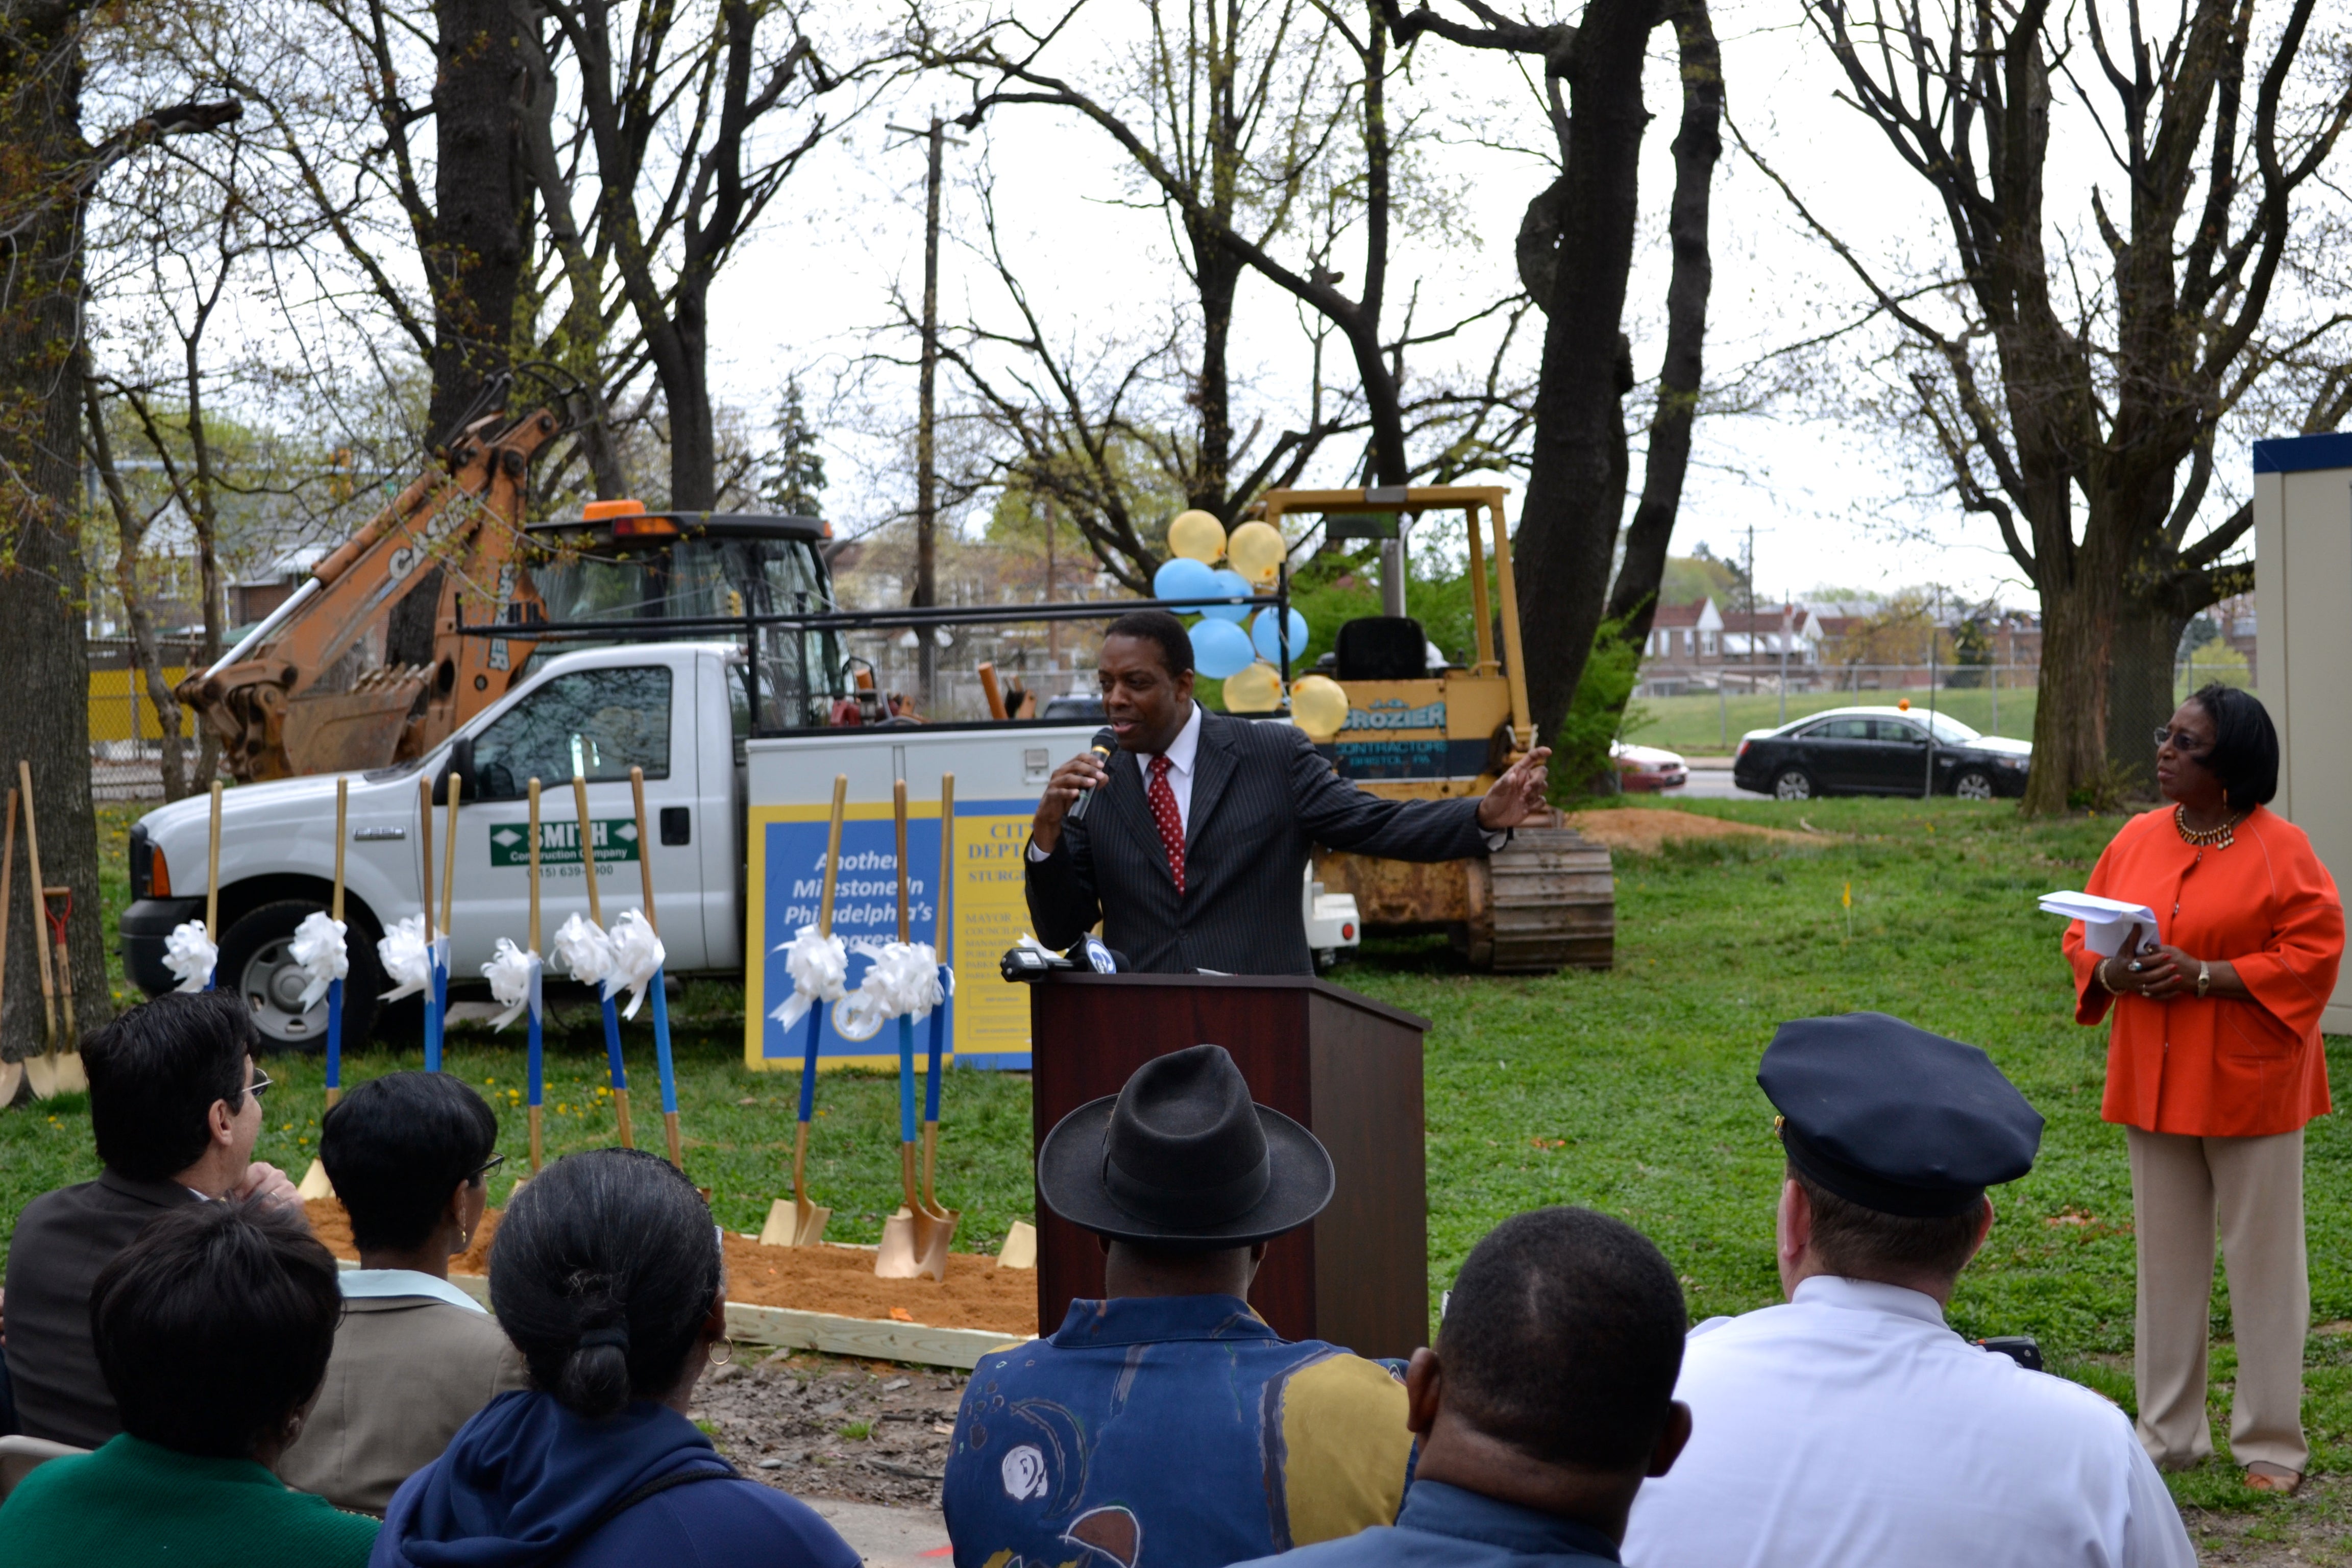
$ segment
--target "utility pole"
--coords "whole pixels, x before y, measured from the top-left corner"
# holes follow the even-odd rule
[[[927,142],[925,259],[919,385],[919,419],[917,437],[916,569],[910,604],[917,608],[936,605],[937,492],[935,424],[935,395],[938,353],[938,299],[940,194],[944,142],[961,140],[945,137],[942,120],[934,113],[926,131],[888,124],[887,130]],[[919,704],[926,718],[933,717],[937,658],[936,629],[928,626],[918,628]]]
[[[1793,627],[1793,601],[1785,601],[1782,608],[1780,655],[1780,676],[1779,724],[1784,728],[1787,721],[1786,704],[1790,647]]]

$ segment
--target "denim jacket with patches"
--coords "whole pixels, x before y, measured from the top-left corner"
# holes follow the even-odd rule
[[[958,1418],[942,1497],[957,1568],[1218,1568],[1393,1521],[1408,1481],[1412,1447],[1397,1370],[1319,1341],[1285,1342],[1237,1297],[1202,1296],[1076,1300],[1054,1335],[986,1355],[972,1373]]]

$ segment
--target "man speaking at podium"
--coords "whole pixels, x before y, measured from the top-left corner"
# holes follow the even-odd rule
[[[1026,860],[1026,898],[1039,939],[1055,949],[1070,946],[1100,920],[1106,942],[1139,973],[1313,973],[1301,911],[1304,875],[1312,845],[1412,862],[1452,860],[1491,853],[1544,801],[1546,748],[1521,757],[1482,798],[1402,802],[1370,795],[1339,777],[1297,727],[1208,713],[1195,703],[1192,649],[1183,624],[1166,611],[1142,610],[1121,616],[1108,627],[1098,659],[1098,679],[1116,752],[1074,757],[1053,774],[1037,808]],[[1096,796],[1082,813],[1072,808],[1092,791]]]

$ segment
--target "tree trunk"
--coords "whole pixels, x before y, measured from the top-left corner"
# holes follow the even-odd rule
[[[2059,814],[2081,805],[2105,804],[2098,799],[2069,800],[2080,780],[2094,797],[2104,791],[2098,782],[2106,778],[2107,685],[2120,597],[2117,579],[2110,573],[2086,573],[2071,584],[2039,584],[2043,635],[2041,665],[2042,674],[2034,721],[2033,760],[2022,808],[2030,814]],[[2050,679],[2063,670],[2065,679]]]
[[[1243,264],[1211,236],[1198,231],[1191,235],[1202,321],[1202,355],[1195,384],[1198,447],[1192,463],[1187,506],[1213,512],[1230,528],[1238,519],[1229,514],[1251,498],[1228,495],[1233,441],[1229,356],[1233,310]]]
[[[2126,601],[2117,616],[2110,649],[2105,750],[2117,790],[2127,798],[2155,798],[2153,731],[2166,725],[2175,709],[2175,658],[2187,622],[2163,606]]]
[[[0,245],[0,463],[7,482],[0,496],[0,525],[9,548],[0,573],[0,668],[7,670],[12,700],[0,705],[0,766],[13,787],[19,759],[30,763],[45,880],[70,891],[69,945],[77,1024],[84,1029],[112,1016],[102,951],[96,831],[91,802],[82,566],[77,526],[81,382],[79,351],[80,200],[67,183],[66,168],[85,151],[79,130],[79,6],[19,2],[0,14],[0,137],[12,154],[0,162],[0,210],[12,219],[13,237]],[[5,1011],[0,1014],[0,1049],[16,1058],[41,1049],[46,1031],[37,974],[37,893],[29,892],[16,903],[10,928]]]
[[[1627,532],[1624,555],[1602,619],[1619,623],[1618,637],[1637,651],[1650,635],[1685,475],[1702,378],[1702,353],[1711,278],[1708,226],[1712,173],[1721,153],[1719,126],[1723,100],[1720,54],[1702,0],[1679,0],[1666,14],[1678,33],[1684,98],[1683,118],[1673,149],[1676,174],[1668,228],[1673,261],[1666,299],[1668,331],[1655,410],[1646,447],[1644,486]]]
[[[435,0],[440,66],[433,100],[437,133],[435,219],[425,264],[434,299],[435,334],[427,437],[435,446],[447,442],[489,377],[508,368],[523,258],[522,215],[529,191],[517,117],[517,93],[522,68],[515,36],[519,24],[507,0]]]
[[[1514,550],[1529,701],[1539,734],[1557,731],[1569,708],[1601,618],[1629,470],[1619,373],[1622,317],[1638,215],[1638,156],[1646,121],[1641,82],[1646,39],[1658,14],[1640,0],[1595,0],[1581,26],[1569,80],[1570,108],[1560,245],[1555,255],[1541,359],[1528,488]]]
[[[715,503],[716,463],[714,423],[707,375],[707,281],[690,277],[679,280],[674,306],[677,352],[673,359],[656,359],[669,422],[670,468],[670,507],[682,511],[709,511]]]

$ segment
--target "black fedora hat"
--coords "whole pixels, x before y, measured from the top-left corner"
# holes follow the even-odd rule
[[[1255,1244],[1313,1220],[1333,1196],[1334,1173],[1330,1156],[1310,1131],[1291,1118],[1252,1101],[1241,1072],[1223,1047],[1202,1044],[1152,1059],[1135,1071],[1118,1096],[1097,1099],[1068,1113],[1048,1132],[1038,1152],[1036,1181],[1045,1205],[1064,1219],[1105,1237],[1166,1247],[1221,1247]]]

